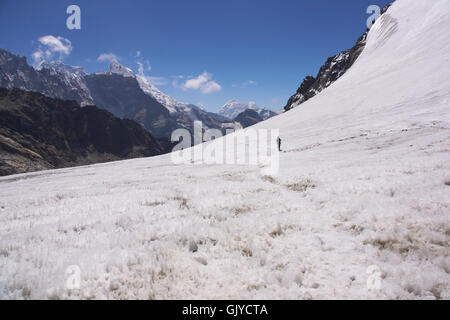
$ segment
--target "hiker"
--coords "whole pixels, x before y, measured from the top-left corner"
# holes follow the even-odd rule
[[[277,137],[277,141],[279,152],[281,152],[281,138],[279,137]]]

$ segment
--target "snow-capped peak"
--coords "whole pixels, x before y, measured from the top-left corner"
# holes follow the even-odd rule
[[[121,75],[125,77],[135,77],[135,75],[133,71],[129,68],[126,67],[122,65],[116,60],[112,60],[109,66],[108,71],[109,74],[116,74]]]
[[[178,102],[174,99],[166,94],[162,92],[151,83],[146,76],[141,74],[137,75],[129,68],[122,65],[116,60],[112,60],[106,73],[109,74],[115,74],[120,75],[126,77],[131,77],[137,80],[139,85],[144,92],[149,95],[155,99],[169,110],[169,112],[174,113],[178,111],[177,108],[187,106],[187,104]],[[104,74],[104,72],[98,72],[95,74]]]
[[[232,119],[236,118],[240,114],[246,110],[250,109],[255,111],[265,120],[276,115],[277,113],[273,111],[264,108],[260,108],[253,100],[247,103],[239,101],[240,100],[233,99],[224,104],[220,109],[218,113],[222,116]]]
[[[170,111],[168,112],[174,113],[178,111],[177,108],[180,107],[184,107],[188,104],[179,102],[173,98],[162,92],[151,83],[145,76],[141,75],[137,75],[136,80],[138,81],[139,85],[144,92],[145,93],[151,96],[164,106]]]
[[[65,64],[60,61],[56,61],[48,62],[43,61],[34,68],[38,70],[47,69],[54,73],[57,73],[70,76],[73,77],[73,75],[80,76],[82,77],[87,75],[88,73],[82,67],[78,66],[73,66]]]
[[[62,84],[72,92],[76,92],[79,98],[79,102],[81,106],[93,104],[93,99],[88,88],[87,87],[85,81],[85,77],[89,74],[82,67],[78,66],[73,66],[65,64],[60,61],[56,61],[48,62],[43,61],[33,68],[37,70],[49,72],[55,78],[58,83]]]
[[[241,113],[245,111],[247,109],[251,109],[255,108],[256,104],[252,104],[251,107],[249,103],[246,103],[233,99],[224,104],[221,108],[218,113],[223,116],[233,119]]]

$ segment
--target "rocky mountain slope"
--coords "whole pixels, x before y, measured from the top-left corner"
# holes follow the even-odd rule
[[[0,175],[4,175],[102,162],[140,157],[152,156],[168,152],[171,146],[167,140],[158,140],[153,137],[137,123],[131,120],[121,120],[105,110],[101,110],[94,106],[80,107],[76,102],[49,98],[39,93],[28,92],[18,89],[11,90],[0,88]]]
[[[153,135],[160,137],[168,137],[173,130],[177,127],[177,123],[171,116],[168,110],[153,98],[143,92],[135,78],[131,77],[127,77],[117,74],[93,74],[85,77],[86,84],[97,106],[110,112],[116,116],[123,119],[132,119],[139,123]]]
[[[284,110],[287,111],[303,103],[316,95],[328,87],[348,71],[361,54],[365,47],[368,33],[370,29],[367,29],[365,33],[359,38],[353,47],[327,59],[326,63],[321,67],[316,77],[310,76],[306,76],[295,94],[289,98]],[[384,14],[390,6],[390,4],[382,9],[381,14]]]
[[[262,121],[263,121],[263,119],[255,110],[251,109],[246,109],[246,110],[238,115],[234,120],[236,122],[240,123],[243,128],[247,128],[248,127],[256,124]]]
[[[82,105],[93,104],[93,100],[88,89],[85,86],[83,79],[86,74],[81,68],[67,66],[60,63],[47,63],[41,65],[36,69],[28,65],[26,58],[18,56],[0,48],[0,86],[8,89],[17,88],[29,91],[39,92],[50,97],[72,100],[76,101]]]
[[[221,117],[203,110],[195,105],[179,102],[159,90],[145,77],[141,75],[137,75],[130,69],[113,60],[109,66],[108,71],[104,72],[99,72],[85,77],[87,86],[91,92],[96,105],[109,111],[122,118],[129,118],[138,122],[154,135],[158,137],[169,137],[174,130],[180,128],[184,128],[192,132],[194,121],[202,121],[204,128],[224,129],[234,125],[230,119]]]

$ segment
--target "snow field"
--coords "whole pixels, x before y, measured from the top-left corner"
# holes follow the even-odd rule
[[[0,299],[223,299],[450,299],[450,266],[449,247],[450,225],[450,73],[447,67],[450,57],[450,2],[446,0],[416,1],[397,0],[369,33],[367,47],[353,67],[341,78],[319,95],[291,111],[259,124],[255,128],[280,129],[283,145],[279,175],[263,176],[259,166],[172,164],[169,155],[0,178]],[[78,265],[81,272],[80,289],[67,290],[67,266]],[[377,289],[367,287],[371,265],[380,269],[380,285]]]

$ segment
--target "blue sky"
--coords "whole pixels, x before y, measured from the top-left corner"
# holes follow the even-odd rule
[[[14,0],[0,0],[0,47],[25,57],[33,64],[33,53],[47,49],[50,42],[42,43],[42,37],[50,35],[60,40],[65,47],[52,55],[51,59],[62,59],[64,63],[83,66],[89,73],[106,69],[108,64],[107,58],[115,55],[121,63],[139,73],[139,62],[144,74],[152,79],[161,90],[179,100],[205,106],[207,110],[216,111],[228,100],[254,101],[259,105],[276,109],[283,107],[289,97],[295,92],[301,81],[307,75],[316,75],[319,68],[328,57],[352,46],[365,29],[368,6],[374,4],[382,7],[391,1],[379,0],[350,0],[340,1],[318,0],[263,0],[190,0],[129,0],[125,1],[97,0],[53,0],[28,1]],[[66,26],[66,9],[71,3],[81,7],[81,30],[68,30]]]

